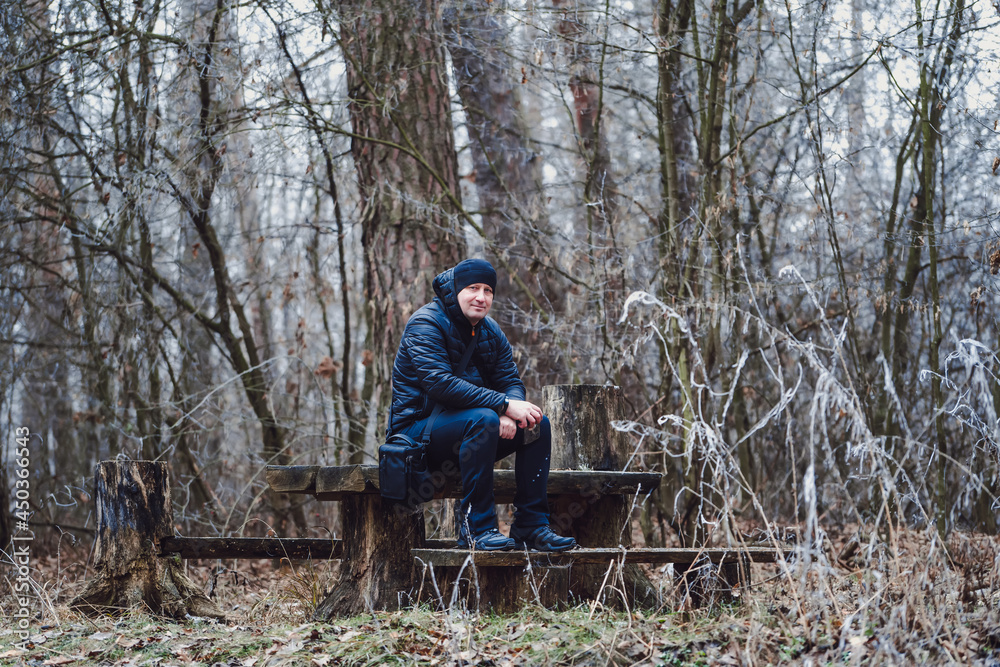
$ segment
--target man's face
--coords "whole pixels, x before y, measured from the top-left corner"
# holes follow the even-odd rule
[[[468,286],[458,293],[458,302],[463,313],[474,326],[486,317],[492,305],[494,295],[491,286],[481,283],[476,283]]]

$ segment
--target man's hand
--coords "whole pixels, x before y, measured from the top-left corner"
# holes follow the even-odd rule
[[[506,415],[500,416],[499,425],[499,437],[502,439],[513,439],[516,434],[517,429],[517,425],[515,421]]]
[[[505,416],[509,417],[515,422],[517,426],[523,429],[529,428],[534,426],[541,421],[543,414],[541,408],[534,404],[526,401],[510,399]]]

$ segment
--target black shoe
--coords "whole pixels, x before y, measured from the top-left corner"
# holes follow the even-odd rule
[[[510,529],[511,536],[516,544],[517,549],[536,551],[557,552],[567,551],[578,546],[574,538],[561,536],[556,533],[547,525],[530,528],[523,532],[518,530],[516,524]]]
[[[505,536],[496,528],[493,528],[481,533],[471,540],[471,547],[467,531],[461,531],[457,543],[458,548],[468,549],[472,549],[480,551],[500,551],[513,549],[515,546],[515,541]]]

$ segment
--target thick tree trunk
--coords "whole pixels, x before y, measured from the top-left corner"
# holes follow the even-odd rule
[[[552,425],[553,442],[551,469],[626,470],[632,452],[628,437],[611,426],[612,422],[624,418],[625,409],[621,391],[618,387],[590,385],[551,385],[543,388],[544,410]],[[632,498],[619,495],[601,497],[599,488],[592,493],[573,498],[563,497],[552,507],[551,523],[557,532],[575,537],[582,547],[632,547],[631,520]],[[583,598],[601,599],[609,603],[619,603],[621,598],[611,590],[620,586],[629,604],[651,605],[660,603],[656,587],[637,564],[625,565],[615,580],[609,579],[605,587],[606,566],[575,565],[570,574],[570,593]]]
[[[366,372],[373,376],[380,405],[387,406],[392,363],[403,328],[410,315],[433,297],[431,282],[437,272],[460,261],[465,255],[464,234],[457,214],[460,207],[457,167],[438,2],[434,0],[399,3],[382,0],[348,0],[340,5],[341,45],[346,59],[350,117],[354,134],[352,149],[361,193],[368,313],[372,345]]]
[[[562,38],[563,51],[569,76],[568,84],[572,95],[579,151],[586,164],[586,171],[583,196],[587,204],[588,228],[592,236],[595,226],[600,226],[600,231],[609,235],[611,230],[606,227],[612,224],[618,208],[617,193],[607,140],[602,131],[604,53],[598,54],[591,45],[597,38],[591,32],[593,26],[586,24],[586,18],[598,12],[598,8],[587,0],[553,0],[553,9],[560,15],[556,25],[557,32]]]
[[[107,364],[98,347],[95,325],[101,307],[87,288],[88,261],[68,250],[63,235],[46,224],[10,225],[15,245],[31,255],[32,261],[26,264],[18,291],[25,296],[24,310],[5,304],[33,339],[42,344],[25,352],[20,421],[42,436],[31,438],[31,460],[37,464],[32,473],[32,509],[49,521],[59,521],[64,510],[52,500],[69,487],[79,484],[93,467],[88,456],[97,449],[101,433],[114,419],[113,401],[109,401]],[[52,107],[52,99],[57,96],[50,83],[58,63],[41,62],[16,76],[20,84],[6,108],[23,105],[34,110],[24,118],[29,150],[43,156],[50,152],[54,141],[44,109]],[[49,159],[45,167],[21,172],[34,195],[20,205],[29,207],[38,219],[59,218],[73,209],[55,159]],[[32,0],[10,8],[12,25],[23,24],[25,44],[46,49],[53,48],[52,15],[46,2]],[[67,349],[80,342],[90,358],[79,366],[83,384],[94,389],[80,399],[75,409],[83,421],[74,420],[74,404],[69,390],[72,364]],[[73,294],[71,263],[75,256],[77,295]],[[5,270],[17,286],[19,271]],[[79,327],[83,334],[74,340],[71,332]],[[15,192],[13,180],[4,194]]]
[[[569,270],[595,286],[586,292],[586,300],[570,299],[566,309],[566,317],[571,319],[595,315],[602,346],[580,369],[582,377],[600,378],[621,384],[621,366],[617,360],[618,351],[611,334],[625,287],[624,263],[619,248],[635,241],[622,234],[620,215],[621,199],[606,133],[611,107],[606,107],[604,81],[607,52],[607,13],[598,21],[590,20],[601,11],[591,0],[553,0],[552,5],[558,18],[555,28],[562,39],[563,67],[568,74],[568,87],[572,95],[577,147],[583,166],[581,222],[576,225],[576,241],[587,247],[586,266],[574,266]],[[602,25],[604,34],[596,34]],[[571,381],[578,381],[575,373]]]
[[[566,293],[565,282],[549,267],[552,262],[549,246],[552,235],[543,190],[540,149],[531,142],[530,130],[522,115],[520,74],[511,59],[508,41],[510,31],[498,18],[493,0],[453,1],[444,14],[450,52],[454,68],[457,91],[465,111],[475,186],[483,228],[488,241],[487,255],[494,254],[510,268],[499,273],[492,317],[501,322],[515,350],[516,360],[530,391],[561,380],[567,360],[553,351],[551,328],[539,326],[539,317],[547,324],[564,309]],[[538,297],[537,301],[546,304],[547,314],[533,308],[531,295],[525,294],[513,278],[518,273]]]
[[[69,605],[86,613],[96,613],[122,611],[142,606],[152,613],[181,618],[187,615],[223,618],[224,614],[182,571],[178,562],[158,557],[160,540],[172,534],[172,516],[171,497],[166,463],[145,461],[106,461],[99,464],[96,480],[97,525],[98,529],[95,550],[95,560],[98,574]]]
[[[321,621],[379,610],[395,610],[410,602],[416,591],[412,591],[415,571],[411,549],[424,547],[425,535],[422,511],[411,512],[374,494],[346,496],[340,503],[343,526],[340,580],[316,609],[313,619]]]

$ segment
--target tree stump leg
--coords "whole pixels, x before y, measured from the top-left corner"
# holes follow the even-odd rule
[[[479,567],[480,603],[480,610],[492,609],[496,613],[506,614],[515,613],[528,604],[536,604],[549,609],[555,609],[567,606],[570,575],[570,566],[545,566],[533,565],[529,568],[513,567]]]
[[[715,564],[709,563],[675,564],[675,581],[679,588],[679,595],[690,602],[691,606],[695,608],[723,603],[732,603],[738,599],[734,594],[735,589],[750,586],[750,563],[748,558],[742,557],[737,561]]]
[[[625,418],[625,409],[620,388],[594,385],[550,385],[543,388],[544,410],[551,423],[553,439],[551,465],[552,469],[601,470],[624,470],[631,455],[630,443],[626,434],[614,430],[611,422]],[[631,499],[620,496],[603,496],[600,488],[594,488],[576,497],[562,497],[552,508],[550,523],[558,533],[574,536],[582,547],[602,548],[632,545],[631,524]],[[624,603],[620,594],[610,595],[604,579],[607,565],[578,565],[570,572],[570,594],[585,599],[598,599],[607,604],[618,605]],[[660,603],[659,592],[640,565],[628,564],[618,573],[616,586],[622,588],[627,606],[657,607]]]
[[[567,565],[553,566],[541,566],[535,565],[529,570],[521,570],[516,568],[520,577],[518,586],[519,598],[525,602],[538,604],[548,609],[565,608],[568,604],[568,598],[571,573],[571,567]]]
[[[749,557],[743,555],[738,561],[725,563],[722,570],[724,579],[733,587],[748,588],[752,583]]]
[[[95,556],[97,575],[69,605],[88,614],[112,612],[144,607],[152,613],[181,618],[187,615],[224,618],[225,614],[183,573],[179,562],[159,557],[159,540],[173,534],[171,497],[166,463],[145,461],[107,461],[99,464],[96,477],[97,529]]]
[[[600,497],[596,492],[592,495],[576,497],[562,496],[552,507],[551,523],[557,532],[575,537],[582,547],[598,548],[617,547],[621,545],[631,546],[629,505],[627,500],[619,496]],[[572,595],[581,599],[598,600],[603,604],[617,607],[622,606],[657,607],[661,603],[659,592],[640,565],[626,564],[606,578],[608,565],[578,565],[573,566],[570,576],[569,588]],[[622,526],[627,526],[626,530],[622,533]]]
[[[372,494],[348,496],[341,501],[343,555],[341,559],[339,581],[315,610],[313,619],[321,621],[378,610],[396,610],[412,602],[417,578],[411,549],[424,547],[424,522],[422,510],[412,511]]]
[[[566,606],[568,600],[569,580],[569,566],[542,567],[533,565],[531,569],[508,566],[470,566],[465,568],[451,567],[434,567],[434,577],[437,583],[437,591],[430,580],[430,568],[425,572],[422,599],[429,601],[437,608],[444,609],[455,607],[480,611],[490,610],[499,614],[515,613],[528,604],[537,604],[549,609],[557,609]]]

